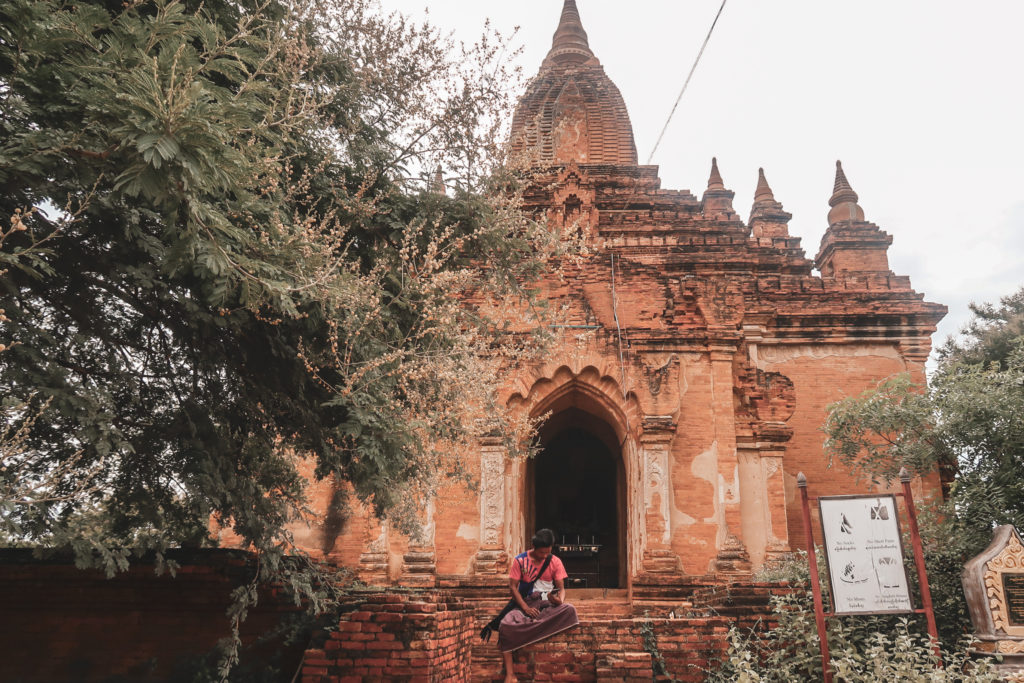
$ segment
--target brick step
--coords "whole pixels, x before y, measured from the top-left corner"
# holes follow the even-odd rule
[[[596,589],[567,589],[566,594],[570,602],[574,602],[582,600],[601,599],[628,600],[628,590],[622,589],[594,588]]]
[[[634,617],[669,618],[685,618],[691,616],[695,616],[696,610],[692,602],[684,600],[646,600],[633,602],[632,613]],[[705,612],[701,612],[702,617]]]
[[[568,600],[575,608],[581,620],[593,619],[626,618],[631,616],[632,610],[631,604],[624,600],[617,601],[609,600],[578,600],[568,595]]]
[[[609,683],[649,683],[652,678],[652,655],[647,652],[624,652],[598,656],[596,660],[595,672],[597,681],[605,681]]]
[[[515,653],[516,673],[520,681],[619,681],[631,683],[654,680],[651,654],[645,651],[645,635],[651,632],[673,678],[687,683],[705,681],[707,668],[722,658],[728,647],[726,636],[730,620],[719,617],[704,617],[676,619],[614,618],[584,618],[578,626],[539,643],[525,647]],[[502,681],[502,659],[493,640],[485,645],[475,640],[472,649],[472,680],[478,683]]]

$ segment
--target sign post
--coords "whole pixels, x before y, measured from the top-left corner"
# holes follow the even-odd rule
[[[899,474],[903,490],[911,532],[912,544],[917,568],[923,606],[926,615],[928,631],[933,643],[933,649],[941,664],[941,653],[929,584],[927,577],[922,544],[918,528],[916,510],[910,486],[911,478],[909,473],[904,466]]]
[[[815,617],[819,638],[819,644],[823,665],[824,683],[832,683],[832,674],[830,662],[830,655],[825,624],[825,616],[820,585],[810,514],[810,510],[806,476],[801,471],[797,478],[797,484],[800,490],[804,524],[808,547],[808,559],[815,613]]]
[[[826,616],[897,614],[924,614],[938,663],[942,667],[937,631],[909,475],[905,468],[900,472],[903,493],[816,497],[831,588],[832,612],[824,612],[816,557],[806,477],[801,472],[796,479],[800,490],[804,525],[808,544],[808,559],[825,683],[831,683],[832,677],[825,621]],[[903,548],[896,499],[903,496],[906,506],[917,574],[921,588],[922,609],[914,609],[911,598],[909,580],[903,557]]]

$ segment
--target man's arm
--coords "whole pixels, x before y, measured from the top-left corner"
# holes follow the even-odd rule
[[[509,586],[514,599],[523,613],[532,618],[536,618],[540,616],[540,612],[538,609],[528,607],[523,597],[519,592],[518,588],[519,580],[515,578],[510,577],[509,582]]]
[[[559,578],[554,580],[554,589],[548,596],[548,600],[552,605],[557,606],[563,604],[565,601],[565,595],[564,580]]]

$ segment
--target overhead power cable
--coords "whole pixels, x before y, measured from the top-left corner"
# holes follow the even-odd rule
[[[665,124],[653,148],[647,161],[647,165],[650,165],[657,150],[660,145],[683,96],[692,78],[711,37],[717,23],[728,0],[722,0],[722,3],[705,38],[692,67],[672,108]]]

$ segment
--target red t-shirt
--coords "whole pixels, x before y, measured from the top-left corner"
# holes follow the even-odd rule
[[[553,582],[560,579],[564,580],[568,575],[561,560],[556,556],[552,556],[549,564],[542,576],[537,577],[543,562],[535,563],[527,551],[515,557],[510,568],[510,578],[519,581],[526,581],[543,580]]]

